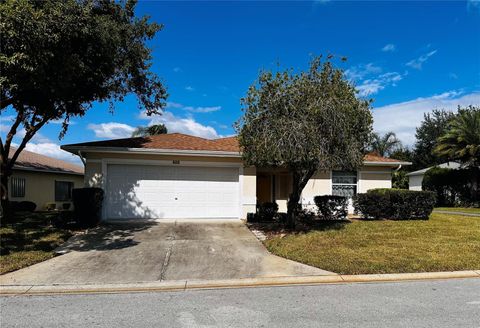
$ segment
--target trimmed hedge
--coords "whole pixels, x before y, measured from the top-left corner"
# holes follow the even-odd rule
[[[29,201],[11,201],[10,200],[9,205],[12,211],[17,212],[34,212],[37,206],[36,203]]]
[[[322,196],[318,196],[314,197],[314,201],[318,209],[318,214],[322,219],[329,220],[346,220],[348,213],[348,201],[346,197],[341,196],[327,195]]]
[[[266,202],[259,204],[257,207],[256,220],[259,221],[272,221],[276,215],[278,211],[278,204],[274,202]]]
[[[104,191],[100,188],[80,188],[76,189],[73,189],[72,194],[75,216],[76,221],[83,227],[89,227],[97,225],[101,219],[101,214],[102,204],[104,196]]]
[[[426,191],[415,191],[399,189],[372,189],[363,194],[358,194],[354,199],[354,203],[355,211],[362,214],[364,218],[381,219],[394,219],[398,220],[405,219],[427,219],[433,210],[436,202],[436,197],[434,192]]]

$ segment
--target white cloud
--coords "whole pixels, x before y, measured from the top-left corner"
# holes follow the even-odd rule
[[[458,75],[454,73],[450,73],[449,76],[451,79],[456,79],[454,80],[458,79]]]
[[[437,50],[434,50],[421,56],[406,63],[406,65],[415,69],[420,70],[422,69],[422,65],[432,56],[437,53]]]
[[[185,106],[179,103],[171,102],[167,102],[167,104],[166,108],[182,108]]]
[[[187,106],[180,103],[170,102],[168,102],[166,108],[175,109],[181,109],[189,112],[196,113],[209,113],[218,111],[222,109],[222,107],[220,106],[205,106],[207,107],[200,106]]]
[[[184,110],[196,113],[206,113],[215,112],[221,110],[222,107],[220,106],[202,107],[197,107],[187,106],[183,108]]]
[[[191,86],[187,86],[186,85],[185,90],[189,91],[193,91],[196,89]]]
[[[348,80],[352,80],[352,81],[364,79],[366,77],[373,74],[379,74],[382,70],[382,68],[372,63],[368,63],[366,64],[362,64],[354,66],[348,69],[344,72],[345,76]]]
[[[126,124],[115,122],[108,122],[110,123],[90,124],[86,127],[94,132],[96,137],[101,138],[115,139],[120,138],[125,138],[130,137],[135,128]]]
[[[386,44],[381,50],[384,52],[394,52],[396,50],[396,46],[393,44]]]
[[[175,73],[181,72],[183,70],[179,67],[174,67],[173,70]]]
[[[444,109],[456,112],[457,106],[480,105],[480,91],[473,92],[468,94],[462,94],[458,91],[451,91],[423,98],[419,98],[409,101],[384,106],[373,109],[374,125],[374,130],[383,133],[390,131],[395,132],[400,140],[407,145],[413,145],[415,141],[415,129],[423,119],[424,113],[430,112],[434,109]]]
[[[143,116],[142,117],[150,120],[148,125],[159,124],[163,124],[166,126],[169,133],[173,133],[175,132],[187,134],[205,138],[212,139],[221,137],[213,127],[204,125],[196,121],[191,117],[186,117],[184,118],[176,116],[172,112],[165,111],[162,115],[151,118]]]
[[[404,76],[396,72],[388,72],[371,79],[367,79],[363,81],[355,87],[358,91],[359,96],[363,97],[370,96],[377,93],[381,90],[385,89],[385,87],[390,86],[396,86],[396,83],[402,80]]]

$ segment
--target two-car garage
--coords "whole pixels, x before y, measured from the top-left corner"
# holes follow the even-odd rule
[[[146,164],[106,164],[106,193],[104,217],[109,220],[116,219],[129,219],[140,218],[144,219],[215,218],[240,218],[240,170],[239,166],[226,167],[191,165],[193,166]]]

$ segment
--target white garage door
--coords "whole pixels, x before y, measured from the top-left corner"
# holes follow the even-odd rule
[[[107,219],[126,218],[239,218],[239,169],[227,167],[200,167],[110,164],[107,167],[107,192],[106,196],[107,214]]]

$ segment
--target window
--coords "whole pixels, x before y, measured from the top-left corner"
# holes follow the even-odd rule
[[[71,200],[72,196],[73,182],[63,181],[55,181],[55,201],[67,201]]]
[[[25,197],[25,178],[13,177],[11,179],[11,197]]]
[[[357,192],[357,173],[348,171],[332,171],[332,195],[342,196],[350,198],[354,196]]]

